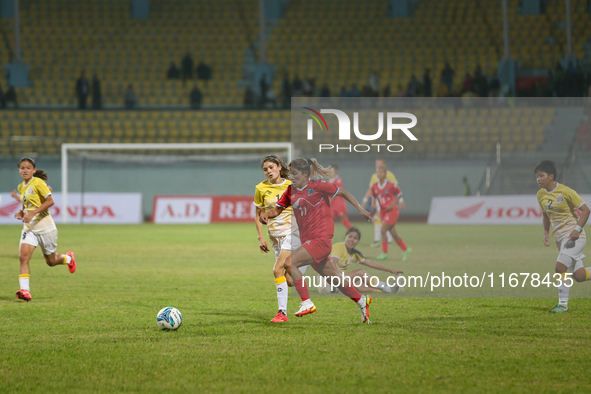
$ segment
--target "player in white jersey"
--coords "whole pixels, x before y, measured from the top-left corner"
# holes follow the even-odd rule
[[[48,266],[68,265],[69,271],[74,274],[76,267],[76,263],[72,251],[64,255],[56,253],[58,232],[52,217],[49,212],[49,208],[55,204],[50,190],[45,182],[48,178],[46,173],[37,169],[34,160],[30,158],[22,158],[18,165],[19,173],[24,181],[18,186],[18,190],[22,204],[22,209],[15,214],[15,218],[21,220],[24,224],[21,236],[19,251],[20,269],[19,281],[20,290],[16,292],[17,298],[27,301],[31,300],[30,287],[29,289],[30,270],[29,262],[36,247],[40,246]]]
[[[556,262],[555,272],[560,274],[559,303],[550,312],[559,313],[568,311],[569,290],[574,281],[581,282],[591,279],[591,267],[587,268],[583,267],[583,260],[585,256],[582,252],[586,242],[586,235],[583,227],[586,223],[590,214],[589,208],[576,191],[556,182],[557,171],[553,161],[542,161],[536,166],[535,171],[537,182],[541,189],[537,192],[537,198],[543,213],[544,236],[543,241],[545,246],[550,246],[549,239],[550,226],[552,227],[554,239],[559,252]],[[581,215],[576,214],[578,209]]]
[[[270,220],[267,224],[268,235],[272,245],[276,260],[273,269],[277,291],[278,307],[277,315],[271,321],[275,323],[287,322],[288,287],[292,284],[290,273],[287,268],[290,262],[291,251],[301,246],[297,224],[293,219],[291,207],[282,212],[282,214]],[[261,167],[267,179],[256,186],[254,202],[256,209],[256,216],[255,221],[258,237],[260,250],[265,253],[269,252],[268,244],[262,232],[262,224],[259,220],[260,214],[268,211],[273,208],[291,182],[288,178],[288,171],[282,160],[277,155],[268,155],[262,159]]]

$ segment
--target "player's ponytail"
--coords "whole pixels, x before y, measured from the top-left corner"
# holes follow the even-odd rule
[[[286,179],[289,177],[289,173],[288,169],[286,165],[279,156],[271,154],[264,157],[261,162],[261,169],[265,163],[269,161],[272,162],[276,164],[280,167],[280,177],[284,179]]]
[[[310,164],[311,176],[311,177],[318,178],[331,178],[335,176],[335,174],[334,169],[330,166],[326,168],[322,167],[317,161],[315,158],[312,158],[308,160]]]
[[[34,174],[33,176],[39,178],[43,180],[48,180],[48,176],[43,170],[37,169]]]
[[[325,168],[320,165],[315,158],[308,159],[302,158],[296,158],[290,163],[290,167],[299,171],[303,173],[308,171],[308,178],[330,178],[334,177],[334,171],[331,167]]]

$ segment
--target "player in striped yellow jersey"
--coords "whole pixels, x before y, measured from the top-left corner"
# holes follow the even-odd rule
[[[556,182],[557,173],[555,164],[551,161],[542,161],[536,166],[535,171],[537,182],[541,189],[537,192],[537,198],[543,213],[544,242],[545,246],[550,246],[549,237],[550,226],[552,227],[554,239],[559,252],[556,262],[555,272],[561,275],[561,284],[559,288],[559,304],[549,312],[557,313],[566,312],[568,308],[569,291],[573,281],[581,282],[591,279],[591,267],[587,268],[583,267],[583,260],[585,256],[582,252],[586,242],[586,235],[583,227],[586,223],[590,214],[589,208],[576,191]],[[579,209],[580,215],[576,214]]]
[[[391,182],[396,186],[399,186],[395,176],[392,172],[387,170],[387,165],[385,160],[380,158],[375,160],[375,166],[376,172],[372,176],[370,180],[369,187],[362,201],[362,205],[365,205],[369,198],[372,194],[371,190],[373,185],[379,181],[377,173],[380,168],[385,168],[387,172],[386,179]],[[376,213],[374,216],[374,242],[369,246],[376,247],[380,245],[382,224],[381,220],[379,204],[376,204]],[[398,205],[404,210],[406,209],[406,205],[402,197],[399,201]],[[388,242],[392,244],[392,236],[389,231],[387,234]]]
[[[19,248],[20,272],[19,278],[20,290],[16,292],[17,298],[22,299],[28,302],[31,298],[29,283],[30,275],[30,267],[29,262],[36,247],[40,245],[47,265],[52,266],[64,264],[68,265],[69,271],[74,274],[76,267],[76,263],[72,251],[64,255],[56,253],[57,245],[57,229],[48,209],[55,204],[50,190],[45,182],[48,178],[46,173],[37,169],[34,160],[30,158],[22,158],[18,165],[19,173],[24,181],[18,186],[18,190],[22,204],[22,209],[15,214],[15,218],[20,220],[24,223]]]
[[[297,224],[292,215],[291,207],[286,209],[278,216],[269,220],[267,226],[268,234],[276,259],[273,269],[277,291],[278,305],[277,315],[270,321],[279,323],[287,321],[288,286],[291,286],[291,276],[285,266],[289,266],[291,251],[301,246]],[[261,212],[266,212],[274,208],[277,202],[291,183],[288,179],[288,170],[282,160],[276,155],[268,155],[262,159],[261,167],[267,179],[256,186],[254,203],[256,207],[256,216],[255,221],[258,237],[260,250],[265,253],[269,252],[268,244],[262,232],[262,225],[259,219]]]

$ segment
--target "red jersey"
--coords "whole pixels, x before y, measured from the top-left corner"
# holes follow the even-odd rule
[[[386,180],[381,186],[379,181],[373,184],[371,188],[372,196],[378,200],[380,207],[381,211],[385,211],[387,207],[393,203],[396,199],[402,192],[393,182]]]
[[[296,217],[302,243],[314,239],[332,239],[334,232],[334,225],[331,212],[329,199],[335,196],[339,188],[333,184],[318,180],[310,180],[308,184],[301,190],[297,188],[293,185],[289,185],[284,193],[277,203],[277,206],[284,208],[291,206]]]
[[[333,184],[337,187],[340,188],[344,188],[343,186],[343,182],[342,178],[338,175],[334,177],[329,179],[328,182]],[[331,205],[337,202],[340,203],[344,203],[346,202],[343,197],[338,196],[340,197],[336,197],[331,201]]]

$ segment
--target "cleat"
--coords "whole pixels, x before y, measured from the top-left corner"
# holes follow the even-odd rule
[[[563,313],[568,311],[568,307],[565,307],[560,305],[554,304],[554,309],[550,310],[549,313]]]
[[[380,254],[377,258],[377,260],[384,260],[386,259],[388,255],[385,253]]]
[[[30,293],[28,290],[24,290],[22,289],[16,292],[17,299],[21,299],[27,302],[31,301],[32,298]]]
[[[372,247],[376,247],[380,246],[380,241],[376,241],[368,246]]]
[[[402,262],[403,261],[404,261],[408,260],[409,256],[412,251],[412,250],[409,246],[406,251],[403,254]]]
[[[68,268],[70,272],[70,273],[74,273],[76,271],[76,267],[77,267],[73,252],[67,252],[66,255],[71,257],[71,261],[69,265],[68,263]]]
[[[361,313],[362,323],[366,323],[371,324],[371,322],[369,319],[369,307],[372,301],[372,298],[365,295],[364,294],[360,300],[359,299],[358,305],[360,309]]]
[[[274,323],[278,323],[287,322],[288,320],[288,316],[287,318],[286,314],[281,311],[278,311],[277,315],[270,321]]]
[[[397,279],[395,285],[391,287],[392,291],[392,293],[402,293],[404,290],[404,286],[399,285],[398,280],[402,275],[403,274],[398,274],[396,279]]]
[[[311,314],[316,312],[316,308],[310,299],[302,302],[300,305],[300,308],[295,314],[296,317],[301,317],[306,315]]]

